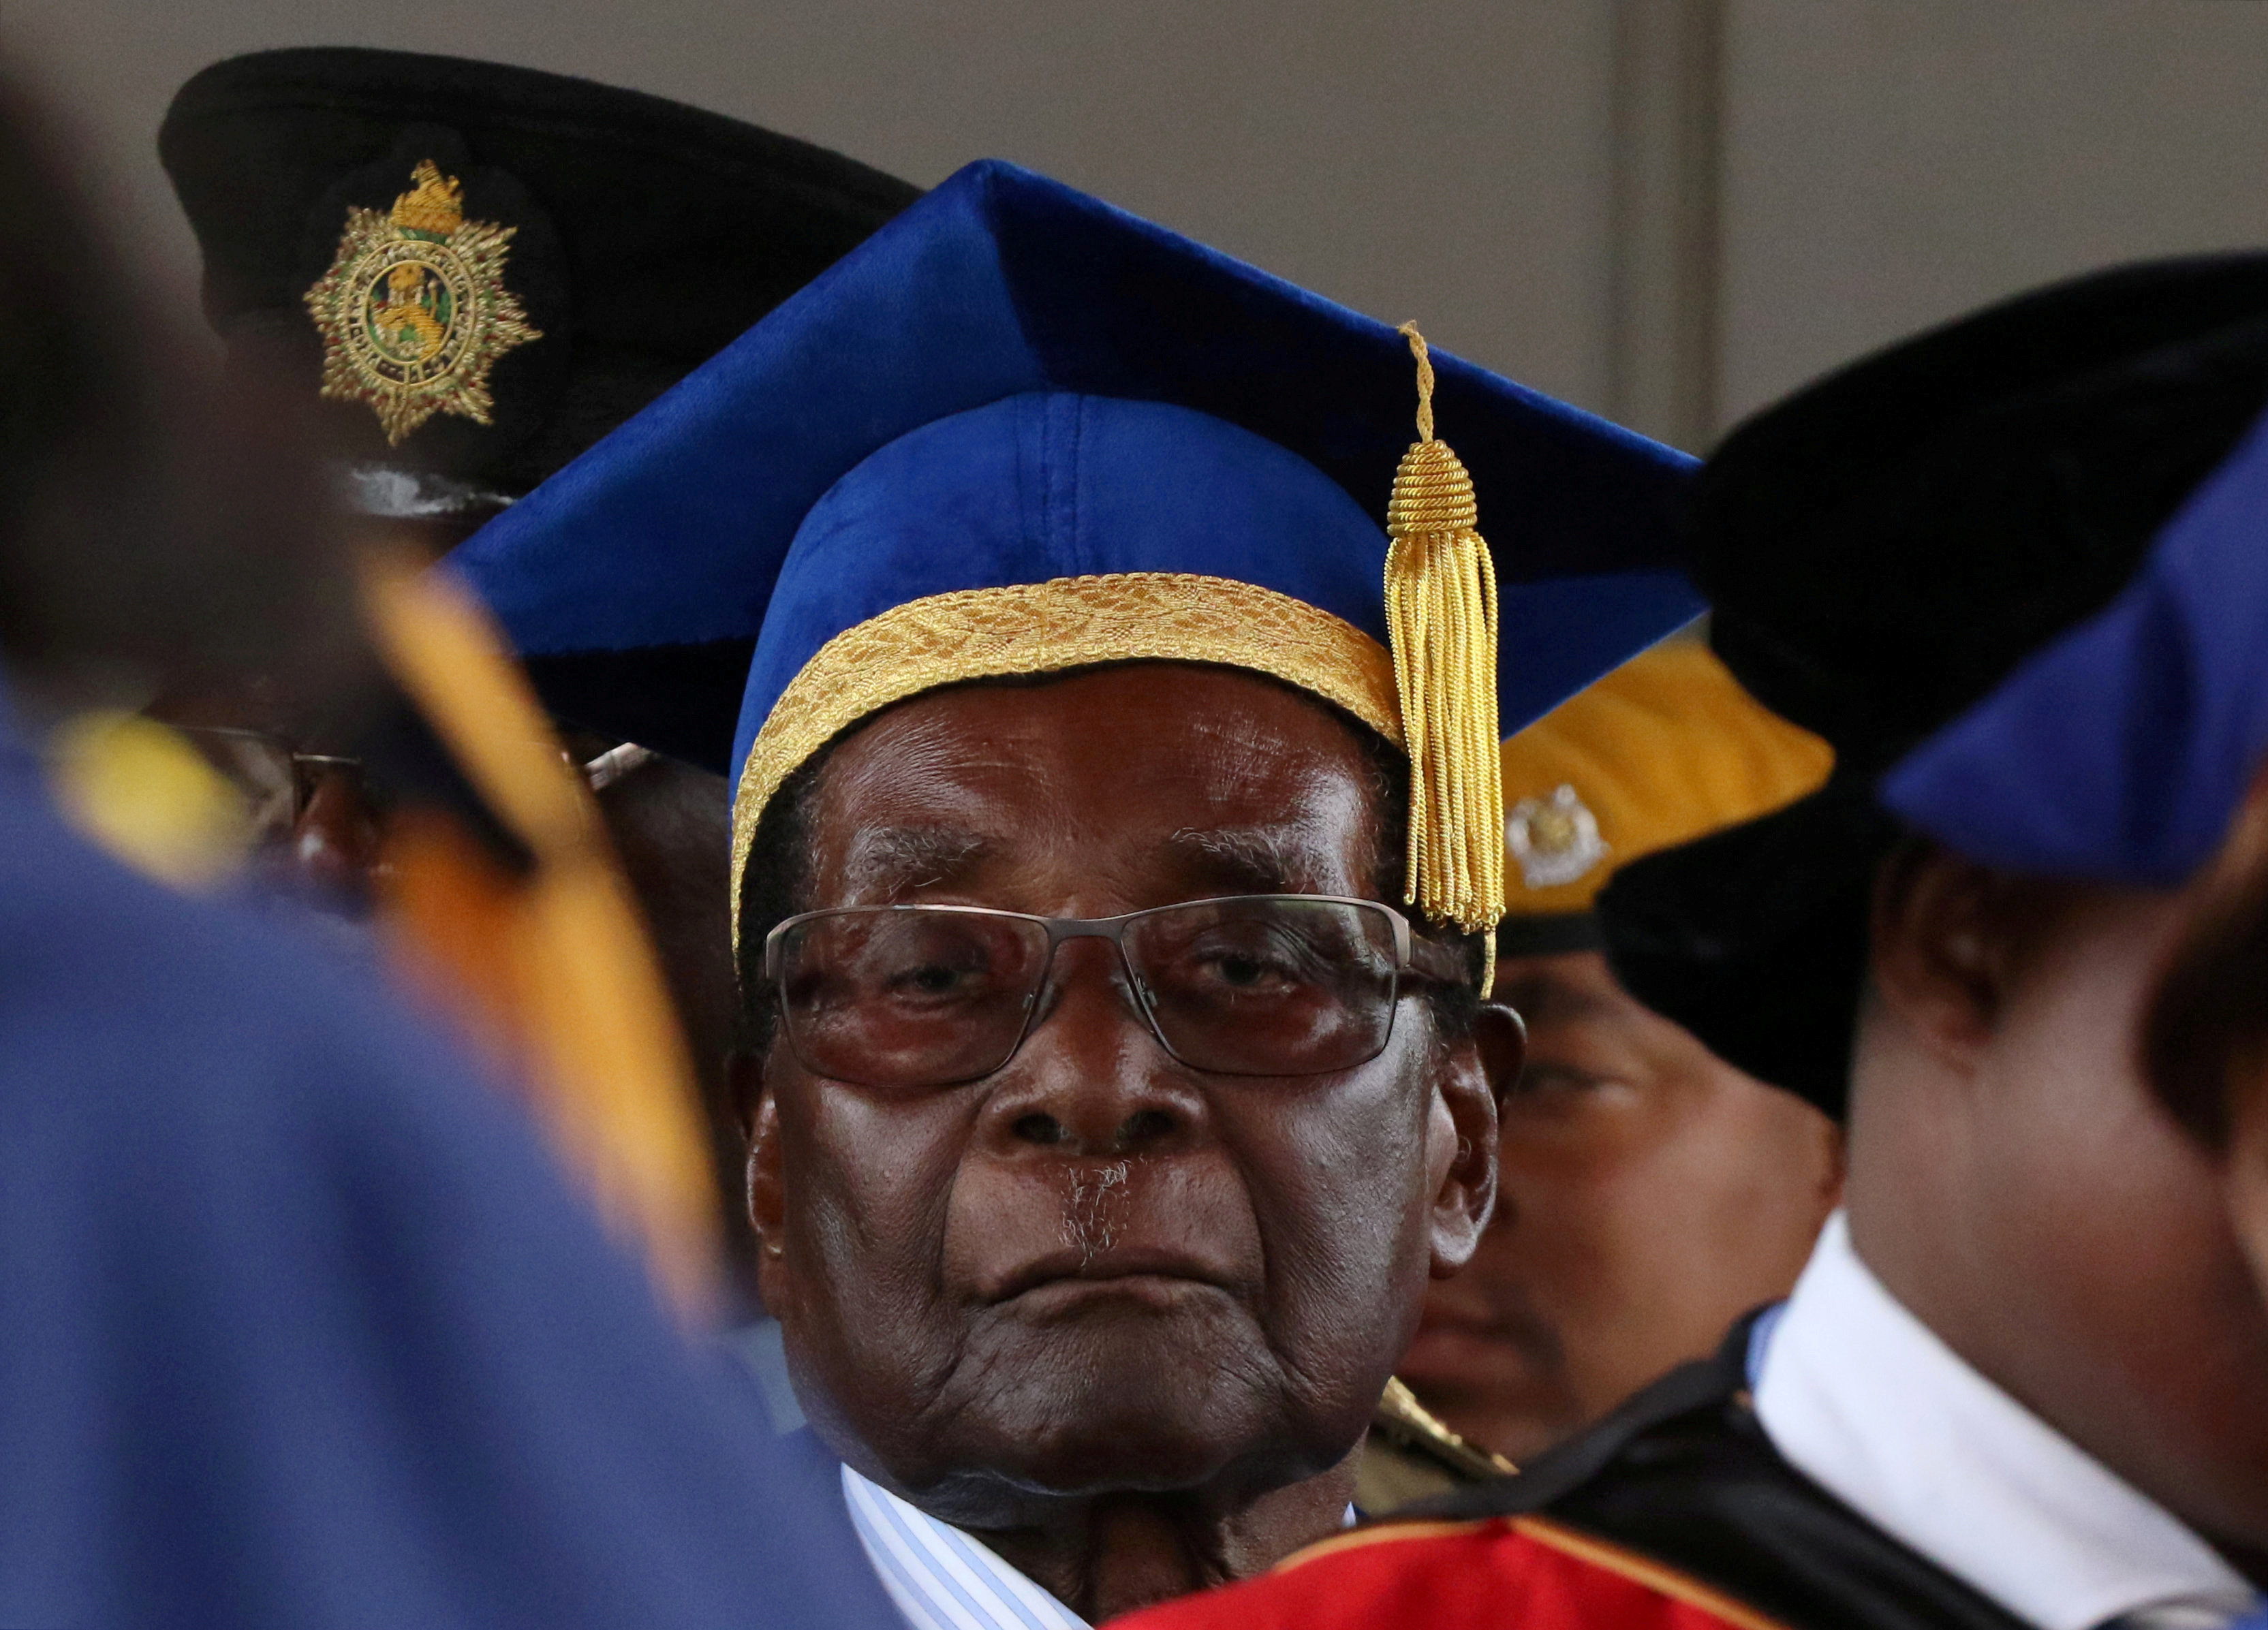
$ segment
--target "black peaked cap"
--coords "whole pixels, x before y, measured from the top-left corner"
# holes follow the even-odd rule
[[[1834,745],[1838,770],[1827,788],[1786,810],[1631,863],[1603,891],[1598,905],[1616,970],[1638,997],[1693,1031],[1724,1059],[1841,1114],[1874,871],[1899,833],[1873,800],[1875,778],[1905,753],[1988,694],[2025,656],[2108,603],[2141,562],[2156,532],[2268,405],[2268,253],[2171,260],[2114,268],[2021,296],[1865,358],[1764,411],[1736,429],[1699,474],[1690,498],[1690,571],[1712,604],[1712,646],[1763,702]]]
[[[461,182],[464,217],[513,229],[501,279],[543,338],[507,349],[488,372],[493,423],[438,412],[393,446],[364,402],[322,402],[345,457],[518,496],[531,488],[734,338],[917,197],[920,189],[835,153],[727,117],[635,92],[513,66],[379,50],[325,48],[268,51],[224,61],[197,74],[178,92],[159,131],[159,153],[203,251],[205,312],[231,347],[305,380],[312,403],[322,378],[323,342],[305,297],[334,261],[351,207],[387,211],[425,159]]]

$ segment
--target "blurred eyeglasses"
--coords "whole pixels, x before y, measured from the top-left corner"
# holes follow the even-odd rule
[[[343,775],[359,781],[363,771],[359,760],[350,757],[299,751],[282,738],[261,731],[222,726],[177,726],[178,730],[242,796],[255,847],[265,847],[288,839],[298,826],[317,790],[327,778]]]
[[[179,730],[243,797],[256,847],[287,840],[302,822],[316,792],[328,779],[348,778],[362,791],[363,761],[351,756],[306,752],[276,734],[252,729],[224,726],[177,726]],[[601,790],[656,758],[652,749],[625,742],[575,767],[593,792]]]
[[[983,907],[939,905],[834,908],[789,918],[765,940],[762,975],[778,1002],[785,1038],[801,1067],[825,1078],[883,1088],[936,1088],[982,1078],[1005,1067],[1036,1024],[1057,948],[1071,938],[1103,938],[1114,945],[1133,1005],[1167,1054],[1192,1069],[1230,1076],[1293,1076],[1348,1070],[1378,1057],[1388,1044],[1405,980],[1462,984],[1469,977],[1458,951],[1416,935],[1403,914],[1376,900],[1280,893],[1211,899],[1094,920],[1042,917]]]

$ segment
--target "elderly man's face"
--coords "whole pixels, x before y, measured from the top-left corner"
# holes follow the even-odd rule
[[[1427,1280],[1469,1256],[1494,1186],[1493,1099],[1473,1039],[1444,1038],[1423,995],[1406,988],[1384,1054],[1338,1074],[1288,1077],[1206,1076],[1171,1059],[1133,1010],[1110,945],[1085,938],[1061,945],[1035,1028],[1006,1066],[973,1083],[913,1090],[857,1086],[809,1075],[779,1040],[764,1061],[752,1159],[753,1211],[766,1245],[762,1284],[821,1428],[855,1465],[956,1521],[997,1528],[1035,1519],[1049,1502],[1116,1490],[1203,1489],[1233,1502],[1330,1468],[1355,1445],[1415,1319]],[[1152,665],[1101,671],[1035,687],[962,689],[917,700],[874,721],[836,750],[816,787],[808,833],[809,907],[926,901],[1088,918],[1226,894],[1289,892],[1377,898],[1378,778],[1353,731],[1322,708],[1260,679],[1218,670]]]

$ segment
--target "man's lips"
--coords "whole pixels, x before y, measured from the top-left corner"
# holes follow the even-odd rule
[[[1087,1251],[1070,1246],[1034,1258],[1000,1276],[984,1300],[997,1306],[1049,1286],[1107,1283],[1118,1281],[1180,1281],[1186,1285],[1228,1289],[1228,1277],[1217,1264],[1211,1264],[1187,1252],[1169,1248],[1126,1245]]]
[[[1507,1335],[1517,1321],[1490,1310],[1463,1307],[1441,1307],[1429,1301],[1423,1313],[1418,1328],[1421,1333],[1450,1333],[1478,1337]]]
[[[1477,1305],[1437,1296],[1429,1299],[1403,1365],[1407,1371],[1456,1370],[1475,1363],[1500,1362],[1503,1349],[1511,1348],[1531,1360],[1557,1355],[1559,1344],[1555,1330],[1521,1297],[1509,1306]]]

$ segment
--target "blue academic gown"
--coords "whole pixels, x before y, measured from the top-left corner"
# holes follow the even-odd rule
[[[13,1630],[220,1625],[258,1630],[448,1630],[453,1626],[811,1626],[899,1630],[850,1531],[833,1472],[777,1445],[746,1379],[685,1351],[633,1265],[567,1190],[518,1112],[360,977],[266,922],[158,890],[86,848],[54,819],[33,762],[0,722],[0,1624]]]

